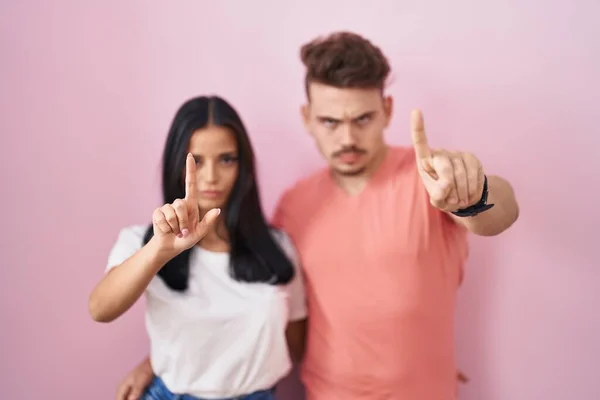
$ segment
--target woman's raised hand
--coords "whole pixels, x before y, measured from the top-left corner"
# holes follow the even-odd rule
[[[200,219],[197,197],[196,174],[196,165],[194,157],[188,153],[186,160],[185,191],[185,199],[177,199],[172,203],[164,205],[154,210],[152,221],[153,221],[154,237],[158,242],[161,250],[175,253],[176,255],[194,246],[207,234],[209,229],[215,222],[220,213],[220,209],[211,209]]]

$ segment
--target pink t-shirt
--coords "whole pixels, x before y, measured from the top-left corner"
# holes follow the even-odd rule
[[[274,223],[288,232],[295,244],[303,264],[307,294],[309,325],[307,351],[302,368],[302,379],[306,387],[308,400],[455,400],[457,381],[454,351],[454,323],[456,294],[462,278],[462,268],[468,253],[466,230],[458,225],[446,214],[432,207],[417,171],[413,148],[390,147],[382,164],[360,195],[350,196],[335,184],[328,170],[323,170],[301,181],[283,195],[275,214]]]

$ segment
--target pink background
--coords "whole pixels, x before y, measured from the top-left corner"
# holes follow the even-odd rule
[[[489,173],[501,173],[513,182],[521,203],[521,219],[511,231],[496,239],[475,238],[467,277],[460,295],[457,341],[460,365],[473,380],[460,393],[464,400],[599,399],[598,361],[600,357],[599,270],[597,233],[600,220],[598,209],[599,134],[600,7],[595,0],[544,2],[522,1],[393,1],[305,0],[297,5],[284,1],[100,1],[0,1],[0,156],[2,191],[0,346],[0,399],[113,399],[116,383],[148,352],[141,304],[113,325],[93,324],[87,313],[87,296],[103,272],[107,254],[121,225],[147,222],[159,199],[159,158],[168,125],[177,107],[188,97],[201,93],[220,93],[237,106],[248,126],[260,161],[260,176],[265,208],[270,214],[281,189],[321,162],[316,149],[301,127],[298,109],[304,99],[298,47],[313,36],[339,29],[352,29],[376,41],[390,57],[396,75],[390,91],[396,98],[396,116],[388,135],[391,143],[409,144],[408,117],[412,106],[424,109],[432,145],[476,152]],[[286,386],[284,399],[301,399],[294,384]]]

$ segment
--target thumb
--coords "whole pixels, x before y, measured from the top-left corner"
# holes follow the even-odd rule
[[[197,224],[197,228],[196,230],[199,237],[202,238],[207,234],[208,230],[215,222],[220,214],[221,210],[219,208],[215,208],[210,210],[206,213],[201,221]]]
[[[433,166],[433,163],[431,157],[429,157],[425,158],[419,159],[419,168],[422,170],[433,179],[438,179],[437,175]]]
[[[431,203],[436,207],[440,208],[445,207],[447,197],[453,187],[452,185],[446,182],[442,181],[429,181],[425,183],[425,188],[429,195]]]

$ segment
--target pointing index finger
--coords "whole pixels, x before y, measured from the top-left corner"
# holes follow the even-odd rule
[[[192,199],[196,197],[196,162],[192,154],[188,153],[186,160],[185,188],[185,199]]]
[[[417,159],[422,160],[431,158],[431,154],[428,143],[426,135],[424,126],[424,122],[422,114],[420,110],[414,110],[411,115],[411,128],[413,147],[414,147]]]

